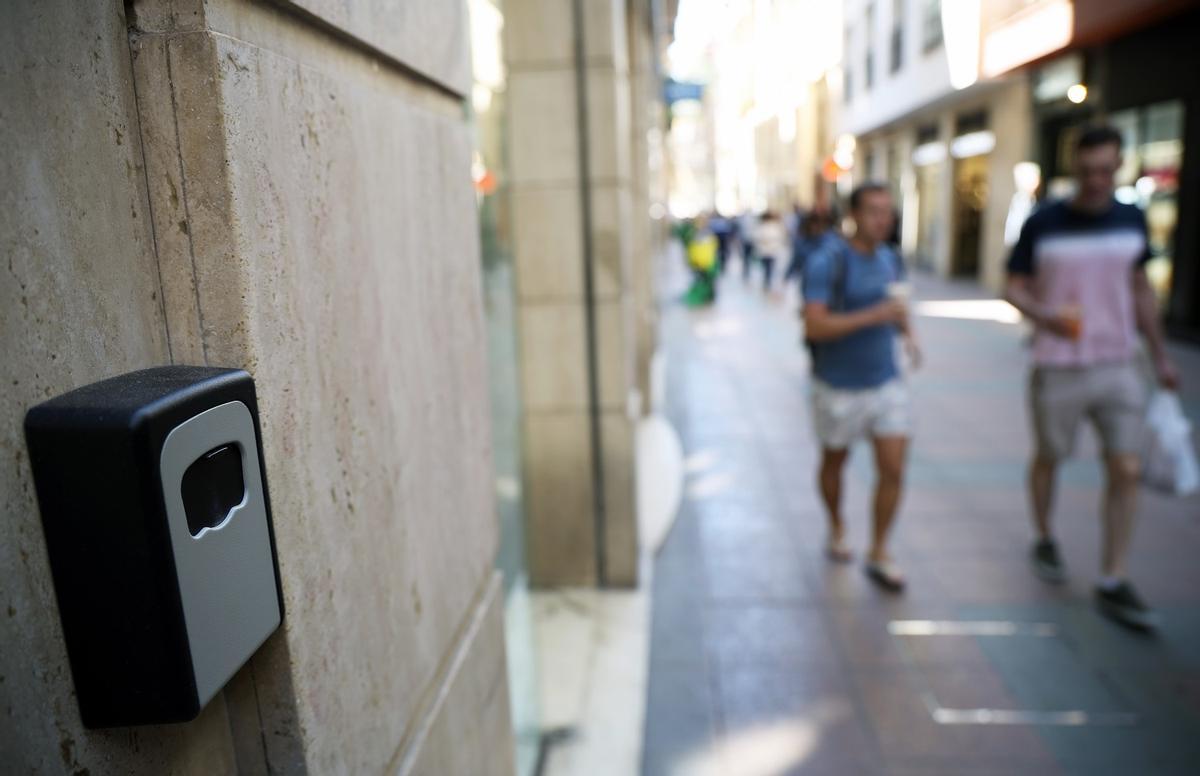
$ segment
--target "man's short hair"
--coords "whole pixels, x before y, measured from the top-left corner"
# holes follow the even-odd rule
[[[1107,145],[1114,145],[1120,153],[1123,146],[1123,138],[1119,131],[1110,125],[1094,125],[1084,129],[1077,140],[1076,147],[1077,151],[1083,151]]]
[[[854,188],[851,193],[849,199],[849,204],[851,211],[858,211],[865,196],[875,193],[881,193],[890,194],[890,188],[885,184],[879,182],[869,181],[861,184]]]

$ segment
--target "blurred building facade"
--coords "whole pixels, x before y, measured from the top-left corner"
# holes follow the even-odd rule
[[[1196,226],[1181,214],[1196,210],[1196,121],[1186,121],[1196,99],[1195,1],[1105,3],[1101,0],[850,0],[834,4],[787,0],[733,0],[705,13],[713,30],[707,42],[706,103],[713,141],[713,204],[726,211],[812,205],[870,178],[890,184],[898,200],[902,247],[915,263],[944,276],[974,279],[997,291],[1002,286],[1006,256],[1029,212],[1045,197],[1064,196],[1069,185],[1070,141],[1084,123],[1105,119],[1121,128],[1128,146],[1119,197],[1146,208],[1156,257],[1149,269],[1172,332],[1193,338],[1200,329]]]
[[[1200,227],[1190,215],[1200,208],[1200,103],[1200,53],[1195,44],[1200,38],[1200,3],[1133,0],[1116,4],[1094,0],[985,3],[981,29],[981,69],[983,77],[1016,73],[1028,77],[1032,112],[1029,159],[1040,168],[1044,196],[1062,196],[1069,184],[1070,147],[1083,124],[1104,120],[1120,130],[1125,140],[1124,164],[1118,175],[1118,199],[1137,204],[1146,211],[1153,258],[1147,267],[1170,331],[1179,336],[1200,340]]]
[[[979,51],[970,42],[978,39],[978,19],[967,9],[972,3],[942,3],[937,0],[892,1],[852,0],[845,3],[841,132],[856,138],[853,183],[869,179],[887,182],[893,189],[901,214],[901,247],[917,264],[943,275],[976,278],[996,289],[1001,284],[1006,253],[1004,226],[1015,189],[1013,167],[1028,157],[1030,128],[1027,79],[1016,77],[979,80],[972,70]]]
[[[1196,336],[1199,292],[1196,228],[1192,220],[1179,217],[1197,197],[1194,144],[1196,124],[1185,119],[1196,102],[1196,48],[1197,2],[1101,2],[1092,0],[997,0],[945,3],[934,0],[848,0],[844,5],[843,109],[838,131],[855,138],[853,181],[872,179],[889,182],[901,203],[903,248],[919,263],[943,275],[976,278],[995,291],[1003,282],[1005,258],[1023,219],[1038,200],[1069,194],[1071,142],[1085,123],[1104,120],[1121,129],[1127,147],[1118,196],[1146,209],[1155,258],[1148,268],[1169,324],[1177,334]]]
[[[838,111],[830,96],[830,85],[841,88],[827,73],[838,64],[841,42],[837,34],[841,17],[840,5],[812,0],[730,1],[715,27],[709,56],[713,66],[708,85],[713,108],[715,204],[723,212],[785,210],[797,204],[808,208],[828,198],[828,180],[822,174]]]
[[[657,61],[671,4],[639,0],[417,2],[130,0],[125,3],[15,3],[0,30],[4,204],[0,227],[8,268],[0,285],[0,335],[5,363],[0,438],[5,457],[0,550],[6,617],[0,617],[0,760],[13,772],[232,773],[356,772],[530,774],[537,759],[536,681],[524,592],[531,583],[629,584],[637,577],[631,429],[653,346],[650,203],[663,192],[650,166],[652,131],[662,117]],[[50,396],[122,372],[169,362],[243,367],[256,377],[286,611],[285,624],[192,723],[118,732],[85,730],[78,719],[21,429],[25,410]],[[597,540],[607,554],[608,574],[598,572]],[[577,113],[580,79],[589,105]],[[612,491],[596,501],[597,481]]]

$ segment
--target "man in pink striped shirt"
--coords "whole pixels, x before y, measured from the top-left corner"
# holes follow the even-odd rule
[[[1082,133],[1075,153],[1077,192],[1071,200],[1043,206],[1026,223],[1009,260],[1007,299],[1035,324],[1030,402],[1036,445],[1029,478],[1034,522],[1038,537],[1033,549],[1034,569],[1047,581],[1061,583],[1066,577],[1051,527],[1051,514],[1057,465],[1072,454],[1079,424],[1086,418],[1093,424],[1102,444],[1107,480],[1103,503],[1104,535],[1101,578],[1095,591],[1100,611],[1121,624],[1140,629],[1152,629],[1157,619],[1126,578],[1126,563],[1134,521],[1140,465],[1138,453],[1144,407],[1144,388],[1136,362],[1139,331],[1144,338],[1160,384],[1171,389],[1178,385],[1178,372],[1165,351],[1154,295],[1143,268],[1150,256],[1144,215],[1138,208],[1114,201],[1115,177],[1121,163],[1121,136],[1111,127],[1094,127]]]

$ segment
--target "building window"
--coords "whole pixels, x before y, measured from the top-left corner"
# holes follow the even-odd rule
[[[892,9],[892,22],[890,42],[890,72],[895,73],[903,67],[905,14],[905,0],[893,0]]]
[[[845,31],[843,63],[844,61],[843,82],[843,98],[845,103],[848,104],[853,100],[853,81],[851,64],[853,60],[851,53],[851,45],[852,39],[851,28],[847,27]]]
[[[929,53],[943,45],[943,30],[941,18],[941,0],[924,0],[922,43],[924,52]]]
[[[865,22],[865,33],[866,53],[864,67],[864,91],[872,89],[874,81],[874,49],[875,13],[875,2],[867,4]]]

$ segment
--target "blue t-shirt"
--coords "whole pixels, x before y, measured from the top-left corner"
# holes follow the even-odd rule
[[[859,254],[844,239],[833,237],[824,241],[819,249],[809,257],[804,270],[804,296],[806,303],[829,304],[833,313],[850,313],[870,307],[886,300],[888,284],[904,279],[901,259],[888,245],[880,244],[871,256]],[[864,328],[840,339],[814,343],[812,350],[814,374],[822,381],[836,388],[867,389],[882,385],[898,376],[895,349],[896,326],[889,324]],[[841,264],[840,300],[834,300],[835,268],[839,260]]]

